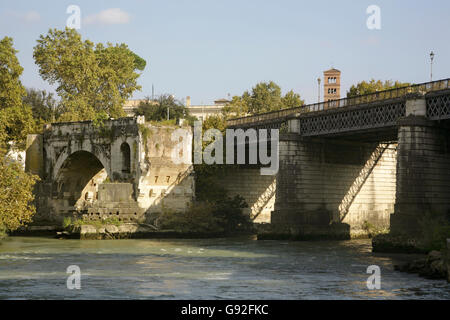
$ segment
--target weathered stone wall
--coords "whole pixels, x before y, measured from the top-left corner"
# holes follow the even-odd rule
[[[399,121],[398,175],[395,214],[391,217],[393,233],[416,233],[419,227],[419,222],[426,213],[437,214],[446,214],[450,209],[450,131],[438,123],[427,120],[423,117],[411,115]]]
[[[91,121],[53,124],[46,127],[43,135],[29,137],[26,169],[40,175],[42,180],[35,188],[37,212],[35,222],[39,224],[59,224],[65,216],[85,217],[92,220],[116,217],[122,221],[148,221],[151,213],[166,210],[180,211],[186,209],[194,196],[193,170],[191,161],[192,147],[192,133],[190,127],[184,127],[182,136],[176,141],[172,141],[172,133],[180,128],[176,126],[155,126],[145,122],[143,117],[104,121],[103,126],[95,127]],[[173,160],[173,152],[183,153],[181,164]]]
[[[303,139],[295,133],[283,136],[280,142],[280,168],[277,179],[277,190],[275,206],[275,210],[272,215],[272,221],[273,225],[298,226],[311,226],[324,227],[333,222],[350,224],[350,233],[355,236],[364,233],[364,225],[366,221],[377,228],[385,228],[389,226],[389,214],[393,212],[395,200],[396,176],[396,147],[392,144],[387,146],[355,142],[344,142],[316,139]]]
[[[226,169],[226,173],[218,179],[219,184],[227,190],[231,196],[239,195],[243,197],[247,203],[249,207],[243,210],[245,214],[249,214],[252,220],[257,223],[270,223],[270,216],[274,208],[276,187],[276,176],[261,175],[260,168],[239,168],[231,166]]]
[[[172,141],[171,137],[175,130],[180,129],[173,126],[153,126],[145,124],[147,129],[143,136],[140,162],[141,164],[141,173],[139,179],[139,194],[138,201],[140,206],[146,209],[149,214],[165,210],[180,211],[185,210],[194,198],[195,190],[192,160],[192,131],[190,127],[183,127],[184,132],[178,141]],[[174,152],[183,160],[181,164],[173,161]]]

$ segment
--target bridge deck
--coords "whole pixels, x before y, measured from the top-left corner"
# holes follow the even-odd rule
[[[279,110],[267,113],[227,120],[227,126],[231,128],[260,127],[278,127],[283,123],[292,118],[307,118],[306,123],[306,127],[323,128],[319,130],[321,134],[328,134],[341,131],[350,122],[354,122],[355,129],[369,129],[381,126],[395,125],[395,121],[404,113],[404,101],[406,96],[415,93],[428,93],[441,91],[450,89],[450,79],[435,81],[382,91],[370,94],[336,100],[327,102],[323,102],[287,109]],[[432,107],[442,102],[436,97],[430,110],[431,119],[437,118],[442,119],[442,108]],[[450,108],[447,97],[447,103],[444,103],[449,115],[450,115]],[[327,117],[327,123],[322,120],[320,125],[314,119],[323,119]],[[308,135],[308,131],[306,128],[302,135]],[[315,131],[314,135],[318,134],[317,130],[312,130]]]

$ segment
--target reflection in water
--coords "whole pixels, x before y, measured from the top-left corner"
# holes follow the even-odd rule
[[[395,272],[392,266],[402,260],[414,258],[406,255],[379,255],[371,253],[370,240],[361,240],[334,242],[310,242],[256,241],[248,239],[159,240],[131,240],[87,241],[13,237],[0,242],[0,299],[24,298],[29,299],[196,299],[450,299],[450,285],[443,281],[427,280],[414,275]],[[78,265],[82,272],[81,290],[67,290],[66,285],[68,265]],[[368,276],[366,272],[368,265],[378,265],[381,269],[381,290],[368,290],[366,284]]]

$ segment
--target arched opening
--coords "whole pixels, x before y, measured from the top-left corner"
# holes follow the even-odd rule
[[[93,201],[98,191],[98,185],[102,183],[107,177],[107,172],[98,158],[90,152],[83,151],[79,151],[70,155],[64,162],[60,169],[56,180],[58,188],[58,200],[61,200],[64,207],[68,206],[72,207],[73,205],[78,210],[82,210],[87,204]]]
[[[129,143],[123,142],[120,148],[122,156],[122,172],[125,173],[130,173],[131,164],[130,153],[130,146],[127,144]]]

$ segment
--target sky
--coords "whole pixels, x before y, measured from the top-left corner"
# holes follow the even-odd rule
[[[433,81],[450,77],[450,49],[450,0],[421,1],[413,0],[321,0],[309,1],[279,0],[275,1],[257,0],[177,0],[155,1],[133,0],[122,1],[114,0],[65,1],[45,0],[35,1],[13,0],[0,0],[0,38],[8,36],[13,38],[20,62],[24,70],[21,80],[25,86],[53,91],[54,87],[42,80],[33,59],[33,49],[39,36],[47,33],[50,28],[63,29],[70,15],[66,9],[71,5],[78,5],[81,11],[81,36],[94,42],[126,43],[129,48],[148,62],[138,81],[143,89],[133,95],[134,100],[151,95],[153,84],[156,94],[171,93],[181,100],[190,95],[193,104],[210,104],[217,99],[241,94],[261,81],[274,81],[286,92],[293,89],[308,103],[316,103],[318,98],[317,77],[323,77],[322,72],[333,67],[342,71],[342,96],[354,84],[363,80],[378,79],[417,83],[430,81],[430,52],[434,50]],[[380,29],[369,29],[366,22],[373,14],[365,12],[370,5],[377,5],[380,10]]]

